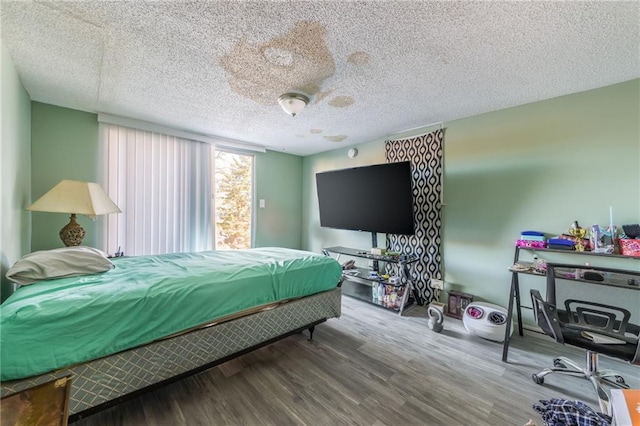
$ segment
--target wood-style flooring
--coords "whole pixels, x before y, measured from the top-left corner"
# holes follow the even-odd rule
[[[307,334],[295,335],[199,374],[143,395],[78,421],[75,425],[320,425],[491,425],[523,425],[532,418],[536,425],[544,425],[531,405],[541,399],[562,398],[582,401],[594,408],[598,407],[593,389],[587,380],[565,376],[547,376],[543,387],[532,382],[531,374],[551,365],[553,357],[561,354],[582,362],[585,354],[580,349],[557,344],[548,338],[526,331],[524,337],[513,335],[508,364],[501,362],[502,345],[468,335],[461,321],[446,317],[443,332],[438,335],[427,328],[426,309],[417,305],[400,317],[395,313],[343,296],[343,315],[316,327],[313,341],[307,341]],[[601,356],[602,368],[618,369],[632,387],[640,387],[640,368]]]

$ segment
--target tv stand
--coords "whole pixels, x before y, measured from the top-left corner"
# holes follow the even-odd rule
[[[342,294],[388,309],[397,311],[401,316],[405,308],[415,303],[421,304],[421,298],[414,286],[409,271],[409,266],[420,259],[416,256],[410,255],[389,256],[385,255],[374,255],[369,251],[337,246],[326,248],[322,251],[335,254],[338,261],[341,255],[358,258],[372,260],[375,267],[378,262],[391,263],[399,265],[400,282],[392,284],[380,278],[370,277],[371,269],[363,268],[354,268],[358,275],[351,275],[348,270],[343,271]],[[385,296],[391,296],[381,301],[372,297],[372,288],[376,284],[385,286]],[[391,300],[394,292],[396,299]]]
[[[378,247],[377,236],[377,232],[373,231],[372,232],[372,248],[376,248]],[[373,270],[375,271],[379,271],[379,265],[378,260],[373,260]]]

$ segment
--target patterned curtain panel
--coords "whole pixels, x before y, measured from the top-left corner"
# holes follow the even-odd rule
[[[421,260],[410,265],[410,272],[421,302],[429,303],[438,299],[439,291],[430,288],[430,278],[442,279],[441,270],[441,197],[443,177],[443,147],[444,129],[423,135],[405,139],[386,141],[385,146],[386,162],[410,161],[412,166],[415,234],[410,236],[387,234],[387,249],[418,256]]]

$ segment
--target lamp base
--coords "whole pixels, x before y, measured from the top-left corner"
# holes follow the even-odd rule
[[[80,246],[85,235],[85,231],[83,227],[76,221],[76,214],[71,214],[70,218],[70,222],[60,230],[59,235],[62,241],[66,247],[75,246]]]

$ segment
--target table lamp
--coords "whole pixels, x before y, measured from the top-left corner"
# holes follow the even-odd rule
[[[117,205],[112,201],[99,184],[90,182],[63,180],[55,186],[30,206],[26,210],[34,211],[64,213],[71,213],[70,222],[59,231],[60,238],[67,247],[80,245],[85,235],[85,230],[76,220],[76,214],[83,214],[94,220],[98,215],[102,215],[121,212]]]

